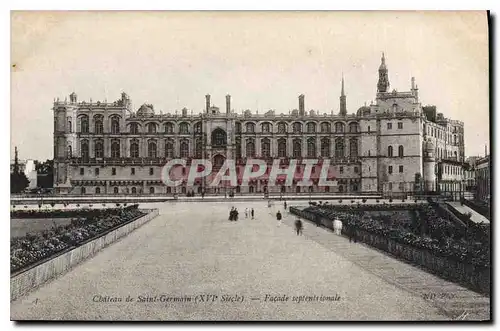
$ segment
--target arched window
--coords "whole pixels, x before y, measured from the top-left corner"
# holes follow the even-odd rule
[[[101,116],[95,116],[94,119],[94,133],[97,134],[103,134],[103,120]]]
[[[139,158],[139,145],[137,141],[132,141],[130,145],[130,157],[133,158]]]
[[[174,146],[172,142],[167,141],[165,144],[165,157],[168,158],[173,158],[174,156]]]
[[[157,156],[157,145],[155,141],[150,141],[148,144],[148,157],[151,158],[156,158]]]
[[[111,145],[111,157],[114,158],[120,158],[120,142],[118,141],[113,141]]]
[[[180,145],[180,157],[183,158],[187,158],[189,155],[189,142],[185,140],[183,140]]]
[[[94,149],[94,157],[97,158],[102,158],[104,157],[104,153],[103,142],[100,140],[99,140],[95,142]]]
[[[254,193],[254,186],[249,186],[249,193]]]
[[[404,155],[404,148],[401,144],[398,148],[398,155],[399,157],[403,157]]]
[[[68,153],[67,157],[70,158],[72,157],[72,146],[70,145],[68,145],[67,153]]]
[[[83,115],[85,116],[81,116],[80,121],[81,133],[89,133],[89,119],[87,115]]]
[[[226,133],[223,129],[219,128],[216,128],[212,133],[212,146],[217,147],[225,147],[227,143],[227,137]]]
[[[324,157],[329,157],[330,155],[330,139],[328,138],[323,138],[321,141],[321,156]]]
[[[183,122],[184,123],[180,123],[179,128],[179,133],[182,134],[188,134],[189,132],[189,128],[187,123]]]
[[[149,189],[149,193],[152,194],[156,193],[155,192],[155,188],[154,187],[150,187]]]
[[[293,132],[296,133],[301,133],[302,131],[302,124],[298,122],[297,122],[293,124]]]
[[[349,153],[351,158],[356,158],[358,155],[358,139],[356,138],[351,138],[349,143],[350,143],[349,149]]]
[[[133,134],[137,134],[139,133],[138,124],[136,123],[131,123],[130,126],[130,133]]]
[[[137,194],[137,188],[136,187],[132,187],[131,189],[131,193],[133,194]]]
[[[95,190],[95,194],[100,194],[101,193],[100,188],[101,187],[96,187]]]
[[[335,141],[335,157],[338,158],[343,158],[345,154],[344,151],[344,139],[342,138],[336,138]]]
[[[199,122],[195,124],[194,129],[195,133],[197,134],[202,133],[202,124],[203,123]]]
[[[168,134],[173,134],[174,130],[174,127],[172,123],[169,122],[164,124],[164,132]]]
[[[287,127],[286,123],[282,122],[281,121],[278,125],[278,133],[283,134],[287,132]]]
[[[286,157],[287,155],[287,144],[286,139],[282,139],[284,138],[278,140],[278,157]]]
[[[262,132],[265,133],[270,133],[271,129],[269,128],[271,128],[270,123],[263,123],[262,126]]]
[[[354,123],[350,123],[349,126],[349,131],[350,133],[354,133],[358,132],[358,124],[353,122]]]
[[[300,139],[295,139],[293,142],[293,157],[296,158],[301,158],[302,154],[302,143]]]
[[[307,142],[307,155],[309,158],[313,158],[316,157],[316,142],[315,138],[309,138]]]
[[[338,122],[336,123],[335,124],[335,132],[338,133],[343,133],[345,131],[344,128],[345,127],[344,123]]]
[[[117,117],[112,117],[111,120],[111,133],[114,134],[118,134],[120,133],[120,129],[119,118]]]
[[[310,133],[315,133],[316,131],[316,124],[311,122],[309,123],[307,123],[307,132]]]
[[[241,133],[242,129],[241,127],[241,123],[240,122],[236,122],[235,125],[235,132],[237,133]]]
[[[118,194],[119,192],[119,188],[115,186],[113,189],[114,194]]]
[[[330,123],[326,122],[323,122],[321,125],[321,132],[324,133],[330,133],[331,130]]]
[[[254,140],[248,140],[246,146],[246,156],[249,157],[254,157],[255,155],[255,145],[253,141]]]
[[[261,156],[267,158],[271,156],[271,147],[270,140],[266,138],[263,138],[261,142]]]
[[[72,119],[73,118],[69,117],[67,119],[67,124],[68,126],[67,131],[70,133],[72,133]]]
[[[156,124],[154,123],[148,123],[147,125],[147,129],[149,134],[153,134],[156,133]]]
[[[338,190],[338,191],[342,193],[344,190],[342,185],[339,185]]]
[[[202,140],[201,138],[197,138],[195,141],[195,157],[200,158],[202,157],[203,153],[203,149]]]
[[[167,194],[171,194],[171,187],[169,186],[167,186]]]
[[[85,187],[81,187],[81,194],[86,194],[86,188]]]
[[[393,157],[393,148],[392,146],[388,146],[388,157]]]
[[[88,161],[89,157],[89,145],[87,140],[83,140],[82,142],[81,140],[80,152],[81,150],[81,156],[84,161]]]
[[[300,193],[301,191],[301,187],[300,186],[296,186],[296,193]]]
[[[253,123],[247,123],[246,126],[246,132],[249,133],[254,133],[255,131],[255,124]]]

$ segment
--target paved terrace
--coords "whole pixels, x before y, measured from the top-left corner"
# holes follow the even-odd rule
[[[273,216],[281,204],[268,208],[265,201],[202,204],[181,202],[153,204],[161,209],[159,216],[65,274],[11,303],[11,318],[15,320],[23,319],[120,320],[420,320],[489,319],[489,299],[429,274],[360,244],[349,243],[345,238],[336,236],[327,230],[305,223],[304,236],[296,236],[292,228],[293,216],[286,214],[283,224],[279,225]],[[139,296],[158,297],[163,294],[169,296],[198,298],[196,302],[137,302]],[[294,296],[338,297],[339,301],[293,302]],[[240,210],[240,221],[228,222],[228,211],[233,204]],[[199,302],[199,294],[217,294],[215,302]],[[122,298],[122,302],[93,302],[97,295],[103,298]],[[256,219],[245,219],[244,211],[246,207],[255,209]],[[287,301],[266,301],[266,295],[288,297]],[[439,299],[427,300],[423,294],[437,293]],[[441,293],[454,294],[452,299],[440,299]],[[243,301],[230,302],[223,299],[224,294],[229,298]],[[128,295],[135,301],[124,302]]]
[[[464,214],[471,213],[471,220],[475,223],[479,223],[490,224],[490,221],[485,217],[466,205],[461,205],[461,203],[459,202],[448,202],[446,203],[454,207],[459,213]]]

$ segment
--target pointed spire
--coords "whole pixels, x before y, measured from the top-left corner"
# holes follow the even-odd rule
[[[341,96],[345,96],[344,87],[344,78],[343,73],[342,71],[342,76],[341,91]]]
[[[385,64],[385,56],[384,52],[382,52],[382,55],[381,62],[384,66]]]

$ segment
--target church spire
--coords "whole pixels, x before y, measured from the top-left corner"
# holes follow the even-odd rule
[[[377,91],[380,92],[387,92],[389,88],[388,70],[386,66],[385,59],[385,55],[386,54],[382,53],[381,63],[378,72],[379,70],[379,78],[377,86]]]
[[[341,88],[340,105],[340,110],[339,115],[344,116],[347,114],[346,103],[346,99],[344,87],[344,81],[343,72],[342,74]]]

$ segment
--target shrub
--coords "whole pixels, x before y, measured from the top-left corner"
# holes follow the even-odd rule
[[[50,207],[54,207],[55,205],[55,203],[53,201],[50,205],[52,206]]]
[[[120,203],[116,203],[116,206],[119,207],[120,205]]]
[[[80,207],[80,204],[77,204],[76,207]]]
[[[389,203],[392,203],[393,201],[391,197],[389,200]]]
[[[94,205],[90,204],[89,203],[89,207],[92,207]]]
[[[362,199],[362,202],[365,203],[367,202],[367,199]]]
[[[43,206],[40,204],[38,204],[38,208],[41,208]]]
[[[402,202],[405,202],[405,199],[403,197]]]
[[[14,205],[11,207],[15,209],[17,207]]]
[[[380,202],[379,199],[376,199],[376,203],[379,203]]]
[[[340,202],[338,203],[342,203],[342,199],[337,200]]]

